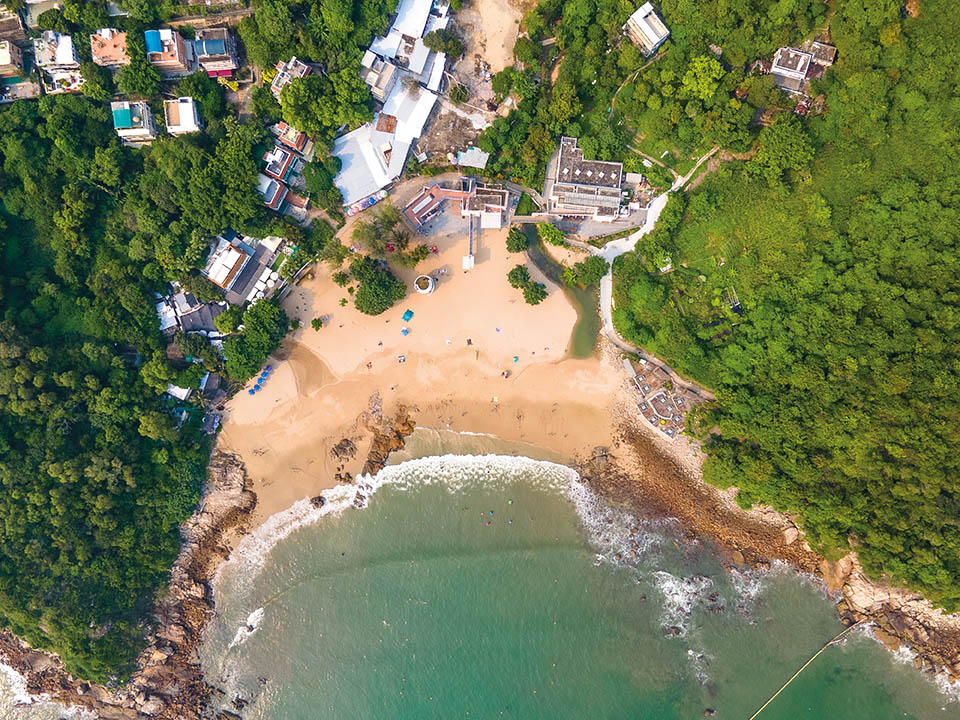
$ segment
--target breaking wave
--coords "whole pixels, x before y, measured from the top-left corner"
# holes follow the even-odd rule
[[[96,720],[96,715],[81,708],[63,706],[51,700],[48,695],[31,695],[28,691],[25,678],[10,666],[0,663],[0,718],[16,717],[28,720]]]
[[[503,455],[441,455],[411,460],[384,468],[375,475],[359,476],[356,484],[337,486],[322,493],[324,503],[318,506],[306,499],[298,501],[286,510],[272,516],[254,532],[243,538],[227,562],[218,569],[217,580],[228,566],[252,577],[259,572],[272,548],[296,530],[316,523],[327,516],[338,516],[348,509],[365,507],[381,487],[388,486],[404,491],[429,486],[441,486],[454,493],[469,485],[507,484],[522,478],[545,489],[563,492],[582,486],[577,473],[569,467],[550,462]]]
[[[255,633],[263,619],[264,613],[264,608],[260,607],[253,611],[246,619],[246,623],[238,628],[236,634],[227,649],[231,649],[245,642],[249,637]]]
[[[660,619],[662,627],[672,635],[682,637],[687,634],[693,609],[699,603],[707,599],[707,591],[714,586],[712,579],[704,575],[696,575],[689,577],[677,577],[668,572],[660,570],[653,574],[655,587],[661,592],[664,601]]]

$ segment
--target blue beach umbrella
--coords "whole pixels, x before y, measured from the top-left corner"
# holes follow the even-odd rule
[[[249,395],[253,395],[255,394],[255,390],[253,389],[249,389],[248,392]]]
[[[269,372],[272,370],[272,366],[270,365],[266,365],[265,370],[265,371]]]

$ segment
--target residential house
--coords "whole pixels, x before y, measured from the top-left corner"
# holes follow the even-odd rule
[[[228,303],[239,305],[271,294],[280,281],[278,273],[272,270],[271,265],[277,257],[283,240],[274,236],[260,240],[241,236],[233,230],[227,230],[215,239],[202,274],[225,291],[225,298]]]
[[[503,185],[478,182],[473,177],[461,177],[455,187],[442,187],[437,183],[425,188],[403,208],[402,214],[415,229],[420,229],[442,211],[444,204],[448,201],[459,203],[461,217],[479,219],[480,228],[500,229],[502,226],[510,200],[510,193]]]
[[[771,71],[775,85],[788,92],[798,94],[802,92],[812,58],[812,54],[794,48],[782,47],[777,50],[771,66]]]
[[[343,196],[344,204],[361,208],[361,203],[395,181],[403,170],[410,148],[423,131],[436,103],[447,56],[429,50],[422,41],[425,33],[446,27],[449,5],[431,0],[401,0],[387,35],[375,39],[363,57],[361,73],[375,98],[382,103],[382,108],[372,121],[336,139],[332,153],[341,160],[341,169],[334,181]]]
[[[468,146],[466,150],[457,152],[456,161],[457,165],[463,167],[471,167],[479,169],[484,169],[489,158],[489,153],[484,152],[479,148],[475,146]]]
[[[466,199],[461,206],[461,216],[466,217],[475,217],[479,219],[480,229],[498,229],[502,228],[509,204],[510,196],[509,192],[502,184],[494,184],[477,182],[472,184],[470,195]]]
[[[380,58],[368,49],[364,55],[361,62],[363,69],[361,73],[364,80],[369,87],[372,95],[376,100],[383,103],[393,87],[399,74],[395,65]]]
[[[619,216],[621,201],[622,163],[585,160],[575,138],[561,137],[555,175],[549,184],[548,197],[549,212],[562,216],[590,218],[602,222],[611,222]]]
[[[372,121],[336,139],[332,151],[341,161],[341,169],[333,181],[340,190],[345,205],[356,203],[374,194],[396,180],[403,170],[411,145],[419,136],[437,100],[437,94],[421,88],[408,89],[397,83],[382,110]]]
[[[112,28],[102,28],[90,37],[92,59],[95,64],[110,68],[115,68],[128,65],[130,60],[126,50],[126,33]]]
[[[837,50],[835,46],[815,41],[811,43],[810,51],[813,63],[821,66],[825,68],[831,66],[836,58]]]
[[[194,46],[196,57],[201,68],[211,76],[219,76],[230,77],[239,66],[235,40],[227,28],[205,28],[197,31]]]
[[[148,143],[157,138],[157,132],[152,112],[148,104],[144,101],[117,101],[110,103],[115,131],[125,144],[141,144]]]
[[[173,136],[201,131],[201,123],[194,99],[190,97],[181,97],[164,101],[164,115],[167,132]]]
[[[197,332],[212,337],[221,336],[213,321],[227,307],[225,303],[205,303],[200,301],[192,294],[181,289],[178,283],[172,283],[175,291],[166,297],[157,294],[155,308],[160,324],[161,333],[170,336],[178,331],[189,332]]]
[[[22,20],[19,13],[13,12],[6,10],[5,6],[0,5],[0,41],[8,41],[20,47],[24,47],[28,46],[30,42],[28,37]]]
[[[78,53],[71,36],[49,30],[43,32],[39,38],[34,39],[34,56],[46,93],[51,94],[78,91],[85,81],[81,73]]]
[[[280,211],[287,196],[289,189],[281,182],[261,173],[258,176],[258,182],[257,189],[263,199],[265,206],[272,210]]]
[[[282,121],[271,127],[271,129],[278,141],[287,147],[305,156],[310,152],[308,145],[312,146],[306,134]]]
[[[45,30],[41,36],[33,40],[35,62],[37,67],[46,70],[62,70],[79,69],[80,64],[78,55],[71,36],[63,34],[50,30]]]
[[[191,74],[196,67],[193,43],[186,43],[178,33],[168,28],[162,28],[158,30],[149,30],[145,32],[145,39],[148,60],[166,77],[176,77]]]
[[[63,9],[63,4],[57,0],[41,0],[37,2],[27,2],[23,9],[25,14],[25,19],[27,27],[31,29],[39,29],[39,17],[45,12],[50,10]]]
[[[669,35],[669,31],[654,10],[652,3],[648,2],[642,5],[632,14],[623,28],[632,42],[643,50],[646,55],[651,55],[665,42]]]
[[[271,83],[271,91],[275,96],[279,100],[282,89],[293,80],[305,77],[312,72],[311,67],[294,56],[287,62],[282,61],[277,63],[276,68],[277,73]]]
[[[205,264],[202,274],[219,287],[225,290],[231,289],[239,276],[241,271],[253,256],[254,250],[235,233],[229,231],[215,239],[214,244]]]
[[[263,159],[266,163],[264,174],[280,182],[287,182],[292,173],[296,170],[299,163],[294,153],[290,150],[282,146],[278,143],[270,150],[264,154]]]
[[[22,53],[21,49],[13,43],[8,40],[0,40],[0,78],[14,77],[22,75],[24,67]]]

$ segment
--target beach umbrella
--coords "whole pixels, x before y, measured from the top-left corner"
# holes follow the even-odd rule
[[[409,329],[407,328],[403,328],[401,331],[402,336],[407,336],[409,333]]]
[[[269,372],[272,370],[272,366],[268,364],[268,365],[265,366],[265,371]]]
[[[255,394],[255,390],[253,389],[249,389],[248,392],[249,395],[253,395]]]
[[[258,392],[261,390],[261,386],[260,385],[256,385],[254,388],[254,392]]]

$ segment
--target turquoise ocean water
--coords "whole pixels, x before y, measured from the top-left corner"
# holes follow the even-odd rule
[[[330,491],[328,505],[319,511],[302,502],[246,540],[216,582],[218,614],[210,624],[201,655],[211,682],[227,691],[219,704],[232,711],[235,696],[249,701],[240,713],[247,720],[482,718],[671,720],[701,718],[709,708],[716,718],[746,719],[822,644],[842,629],[830,601],[815,583],[785,570],[728,575],[707,546],[681,542],[670,520],[630,516],[607,507],[560,464],[502,456],[521,453],[555,461],[550,454],[481,437],[417,431],[398,460],[453,451],[459,456],[425,458],[387,468],[371,485],[366,509],[353,508],[353,487]],[[915,670],[907,658],[894,658],[866,634],[854,634],[841,646],[831,647],[762,713],[758,720],[960,718],[960,704]],[[58,720],[66,714],[56,705],[15,706],[27,698],[14,680],[0,673],[0,719]],[[498,457],[462,456],[494,452]]]
[[[815,583],[785,570],[728,575],[707,546],[680,542],[670,520],[633,517],[605,506],[560,465],[516,458],[447,456],[419,460],[386,469],[373,483],[366,509],[352,508],[352,488],[339,488],[321,512],[299,504],[243,544],[237,560],[224,568],[217,585],[218,615],[209,627],[202,657],[212,683],[226,689],[225,709],[236,695],[248,701],[242,717],[269,720],[427,718],[509,718],[674,719],[699,718],[712,709],[716,718],[748,718],[813,652],[842,629],[830,601]],[[854,634],[841,646],[831,647],[762,713],[762,720],[841,718],[847,720],[960,717],[960,706],[903,658],[898,660],[865,634]],[[421,439],[420,452],[483,450],[518,451],[479,437],[439,442],[436,435]],[[615,554],[628,559],[631,565],[614,563]]]

